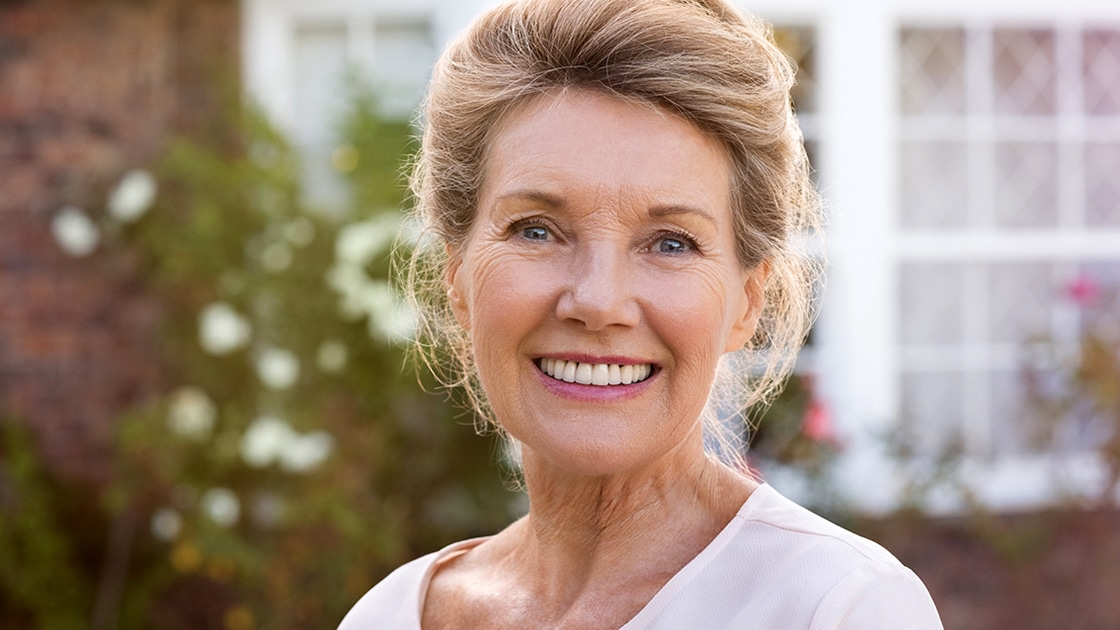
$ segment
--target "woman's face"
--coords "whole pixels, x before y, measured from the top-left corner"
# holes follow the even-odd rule
[[[570,472],[591,475],[625,473],[681,450],[677,447],[701,449],[698,421],[720,356],[743,345],[751,337],[760,307],[759,272],[742,269],[736,258],[730,199],[730,164],[718,144],[682,119],[654,109],[590,91],[570,90],[542,97],[515,111],[498,130],[491,144],[476,220],[468,239],[453,255],[448,291],[456,316],[471,334],[481,381],[499,424],[522,443],[524,457],[541,457]]]

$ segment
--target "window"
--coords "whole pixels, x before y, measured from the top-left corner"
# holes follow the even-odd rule
[[[922,444],[932,450],[959,436],[972,456],[989,457],[1030,454],[1030,415],[1021,374],[1026,346],[1032,339],[1073,340],[1083,331],[1084,314],[1067,289],[1086,277],[1104,285],[1120,281],[1120,132],[1120,29],[1068,26],[997,26],[903,27],[899,37],[899,201],[896,219],[901,243],[897,291],[899,360],[902,418]],[[1074,449],[1092,447],[1091,438],[1083,436],[1067,445]]]
[[[339,131],[355,88],[374,88],[383,115],[396,120],[408,120],[418,105],[437,54],[437,44],[433,24],[436,18],[431,8],[383,7],[377,10],[360,1],[325,4],[307,1],[269,2],[258,0],[247,3],[246,60],[247,83],[252,94],[261,101],[288,135],[301,158],[303,193],[312,206],[330,210],[344,205],[346,192],[338,168]]]

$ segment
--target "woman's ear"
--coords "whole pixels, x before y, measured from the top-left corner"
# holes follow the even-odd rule
[[[469,327],[469,308],[465,299],[466,291],[463,282],[463,274],[459,273],[462,266],[462,257],[448,245],[446,249],[448,260],[445,281],[449,305],[458,323],[465,328]]]
[[[731,352],[739,350],[754,336],[765,302],[765,291],[767,280],[771,270],[771,264],[768,258],[750,269],[743,271],[742,278],[742,293],[724,352]]]

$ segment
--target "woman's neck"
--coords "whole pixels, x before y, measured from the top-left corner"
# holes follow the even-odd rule
[[[629,579],[649,579],[652,583],[635,591],[657,590],[711,542],[733,517],[757,484],[706,456],[700,448],[675,452],[639,470],[617,475],[592,477],[569,475],[537,457],[527,448],[522,455],[531,508],[529,515],[508,532],[515,535],[518,560],[538,582],[539,595],[561,609],[588,593],[610,593],[603,585],[622,585]]]
[[[594,477],[571,474],[523,446],[522,459],[530,501],[530,514],[469,552],[449,560],[433,574],[425,601],[423,623],[431,627],[556,628],[620,627],[640,612],[666,583],[703,550],[726,527],[757,484],[709,458],[702,452],[698,434],[692,450],[680,449],[636,471]]]

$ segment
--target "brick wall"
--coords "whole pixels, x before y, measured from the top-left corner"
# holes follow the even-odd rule
[[[73,203],[93,214],[100,213],[108,190],[127,169],[154,163],[172,131],[205,133],[207,119],[219,106],[221,82],[237,77],[237,3],[232,0],[6,0],[0,3],[0,413],[29,423],[47,460],[62,473],[98,477],[105,474],[114,418],[121,409],[153,393],[158,371],[151,358],[158,313],[139,291],[130,261],[99,253],[74,259],[59,251],[50,232],[50,219],[60,207]]]

